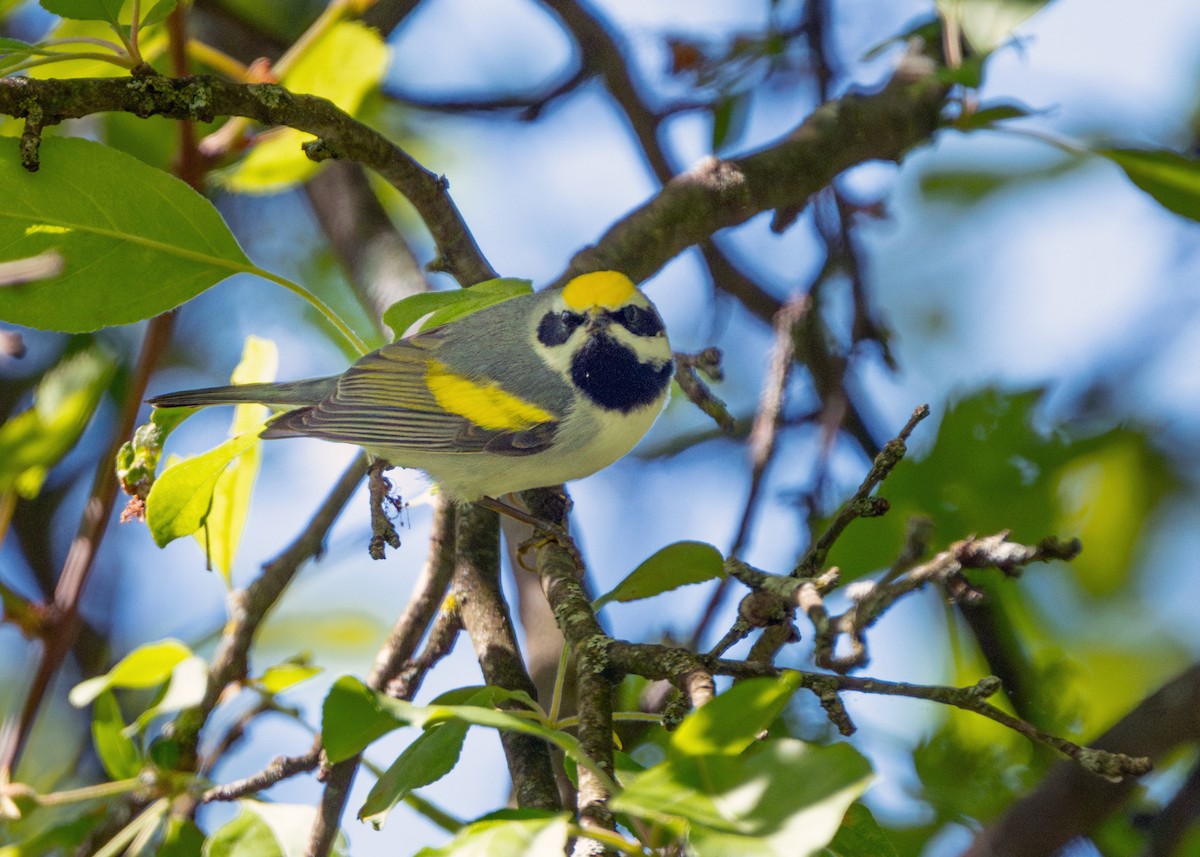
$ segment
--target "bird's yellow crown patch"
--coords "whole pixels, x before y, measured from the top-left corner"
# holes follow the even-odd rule
[[[614,271],[599,271],[581,275],[574,278],[563,288],[563,297],[568,307],[581,312],[596,307],[606,309],[615,309],[626,303],[636,290],[632,281],[624,274]]]
[[[439,362],[430,360],[426,374],[426,384],[437,403],[447,411],[461,416],[484,429],[506,431],[523,431],[541,423],[554,421],[555,417],[543,409],[507,392],[492,382],[476,382],[455,373]]]

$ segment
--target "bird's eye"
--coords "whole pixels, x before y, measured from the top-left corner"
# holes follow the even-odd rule
[[[569,311],[563,311],[558,313],[552,312],[546,313],[539,322],[537,333],[538,340],[545,346],[558,346],[566,343],[575,329],[582,323],[583,319],[578,315]]]
[[[664,330],[661,321],[653,310],[630,304],[623,307],[617,316],[617,321],[634,335],[647,337],[656,336]]]

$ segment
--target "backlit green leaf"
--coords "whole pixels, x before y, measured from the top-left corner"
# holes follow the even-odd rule
[[[307,805],[285,804],[244,800],[239,802],[241,810],[237,816],[213,833],[206,845],[205,857],[302,857],[306,853],[309,833],[315,819],[317,809]],[[339,832],[330,853],[336,857],[344,857],[348,849],[344,836]]]
[[[32,407],[5,420],[0,426],[0,495],[13,489],[26,497],[37,496],[51,468],[73,447],[97,407],[114,369],[114,363],[109,355],[96,346],[68,357],[46,373],[35,391]]]
[[[800,857],[815,854],[834,837],[850,804],[864,792],[872,776],[868,760],[847,744],[819,747],[789,738],[761,742],[740,756],[725,755],[673,757],[633,777],[624,791],[611,801],[611,808],[686,833],[695,853],[705,855],[763,855],[767,857]]]
[[[203,699],[207,691],[208,681],[208,666],[205,660],[195,655],[178,662],[172,670],[169,683],[161,699],[154,705],[142,712],[131,726],[127,728],[126,733],[132,735],[143,730],[158,716],[179,711],[198,705]]]
[[[324,97],[352,116],[357,114],[366,96],[378,86],[387,66],[388,48],[377,30],[355,21],[341,21],[307,49],[280,82],[293,92]],[[278,128],[260,137],[243,160],[221,179],[233,191],[248,193],[272,193],[307,179],[316,173],[319,165],[307,157],[300,146],[315,137],[291,128]]]
[[[383,319],[397,337],[406,334],[418,321],[422,321],[420,330],[430,329],[514,297],[532,293],[531,281],[513,278],[498,278],[475,284],[470,288],[414,294],[395,303],[384,312]]]
[[[47,11],[67,18],[116,22],[125,0],[41,0],[41,4]]]
[[[322,708],[322,739],[325,751],[331,762],[338,762],[354,756],[375,740],[404,724],[382,706],[380,697],[358,679],[351,676],[343,676],[334,682],[326,696]]]
[[[1096,153],[1110,159],[1120,167],[1137,187],[1149,194],[1168,210],[1193,220],[1200,220],[1200,161],[1169,150],[1097,149]]]
[[[855,802],[848,809],[841,826],[825,852],[830,857],[901,857],[896,848],[889,840],[868,808],[861,803]]]
[[[97,696],[93,705],[92,724],[93,744],[105,770],[112,779],[117,780],[136,777],[144,764],[133,741],[123,733],[126,726],[122,718],[119,706],[113,693],[106,689]]]
[[[63,256],[66,266],[61,276],[0,289],[0,320],[50,330],[79,332],[144,320],[181,304],[233,273],[254,270],[214,207],[182,181],[106,146],[80,139],[55,137],[42,140],[40,172],[30,173],[21,166],[15,138],[0,140],[0,261],[31,256],[53,248]]]
[[[147,524],[156,543],[161,547],[180,537],[190,536],[204,526],[213,503],[213,497],[220,478],[228,466],[240,455],[259,443],[258,430],[251,430],[224,442],[214,449],[195,457],[183,460],[166,469],[156,480],[147,499]]]
[[[593,607],[598,608],[610,602],[627,602],[650,597],[685,586],[702,582],[724,576],[723,557],[719,550],[710,544],[696,541],[681,541],[666,546],[645,560],[612,590],[596,600]]]
[[[737,755],[747,748],[781,713],[800,685],[799,673],[786,672],[778,678],[758,678],[740,682],[688,715],[670,737],[670,750],[679,755],[707,755],[716,754]]]
[[[410,726],[426,728],[449,720],[535,736],[557,747],[581,765],[596,771],[595,763],[583,752],[577,739],[569,733],[552,728],[541,721],[539,716],[524,717],[516,713],[477,705],[417,705],[372,691],[356,678],[345,676],[335,682],[324,702],[322,713],[322,733],[326,752],[331,761],[341,761],[359,752],[377,738],[396,728]]]
[[[447,845],[437,848],[426,848],[416,853],[418,857],[559,857],[565,852],[570,832],[567,814],[556,814],[551,816],[530,818],[514,818],[478,821],[466,827]]]
[[[106,674],[89,679],[75,686],[69,694],[70,703],[78,708],[90,703],[105,690],[111,688],[148,688],[160,685],[167,681],[178,664],[192,655],[191,650],[183,643],[174,639],[167,639],[137,647],[118,662]]]
[[[322,672],[323,668],[305,663],[284,663],[268,667],[261,676],[253,680],[267,693],[275,694],[280,693]]]
[[[254,442],[234,458],[220,474],[213,488],[211,505],[202,528],[193,533],[213,566],[229,585],[234,561],[249,509],[251,496],[261,462],[261,442]],[[277,349],[271,340],[250,336],[246,340],[241,361],[231,374],[231,384],[242,384],[274,381],[278,363]],[[230,434],[233,438],[247,432],[258,438],[254,428],[269,417],[270,411],[265,405],[240,404],[235,407]]]
[[[1046,5],[1049,0],[937,0],[936,6],[944,18],[954,20],[969,43],[977,52],[988,53],[1008,41],[1014,29]]]

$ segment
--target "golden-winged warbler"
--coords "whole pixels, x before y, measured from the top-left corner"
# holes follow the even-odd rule
[[[672,374],[672,358],[664,326],[654,306],[624,274],[604,270],[574,277],[564,288],[516,297],[400,340],[362,357],[340,375],[302,381],[214,387],[160,395],[148,401],[158,408],[254,403],[290,408],[273,419],[261,434],[263,438],[307,436],[358,445],[390,464],[424,470],[452,500],[467,501],[564,482],[594,473],[627,454],[648,430],[665,404]]]

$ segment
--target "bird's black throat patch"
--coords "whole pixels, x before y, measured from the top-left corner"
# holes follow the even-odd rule
[[[590,338],[576,354],[571,362],[571,376],[574,383],[587,397],[602,408],[626,413],[654,402],[671,381],[672,365],[670,361],[660,364],[643,362],[633,350],[610,336],[601,333]]]

